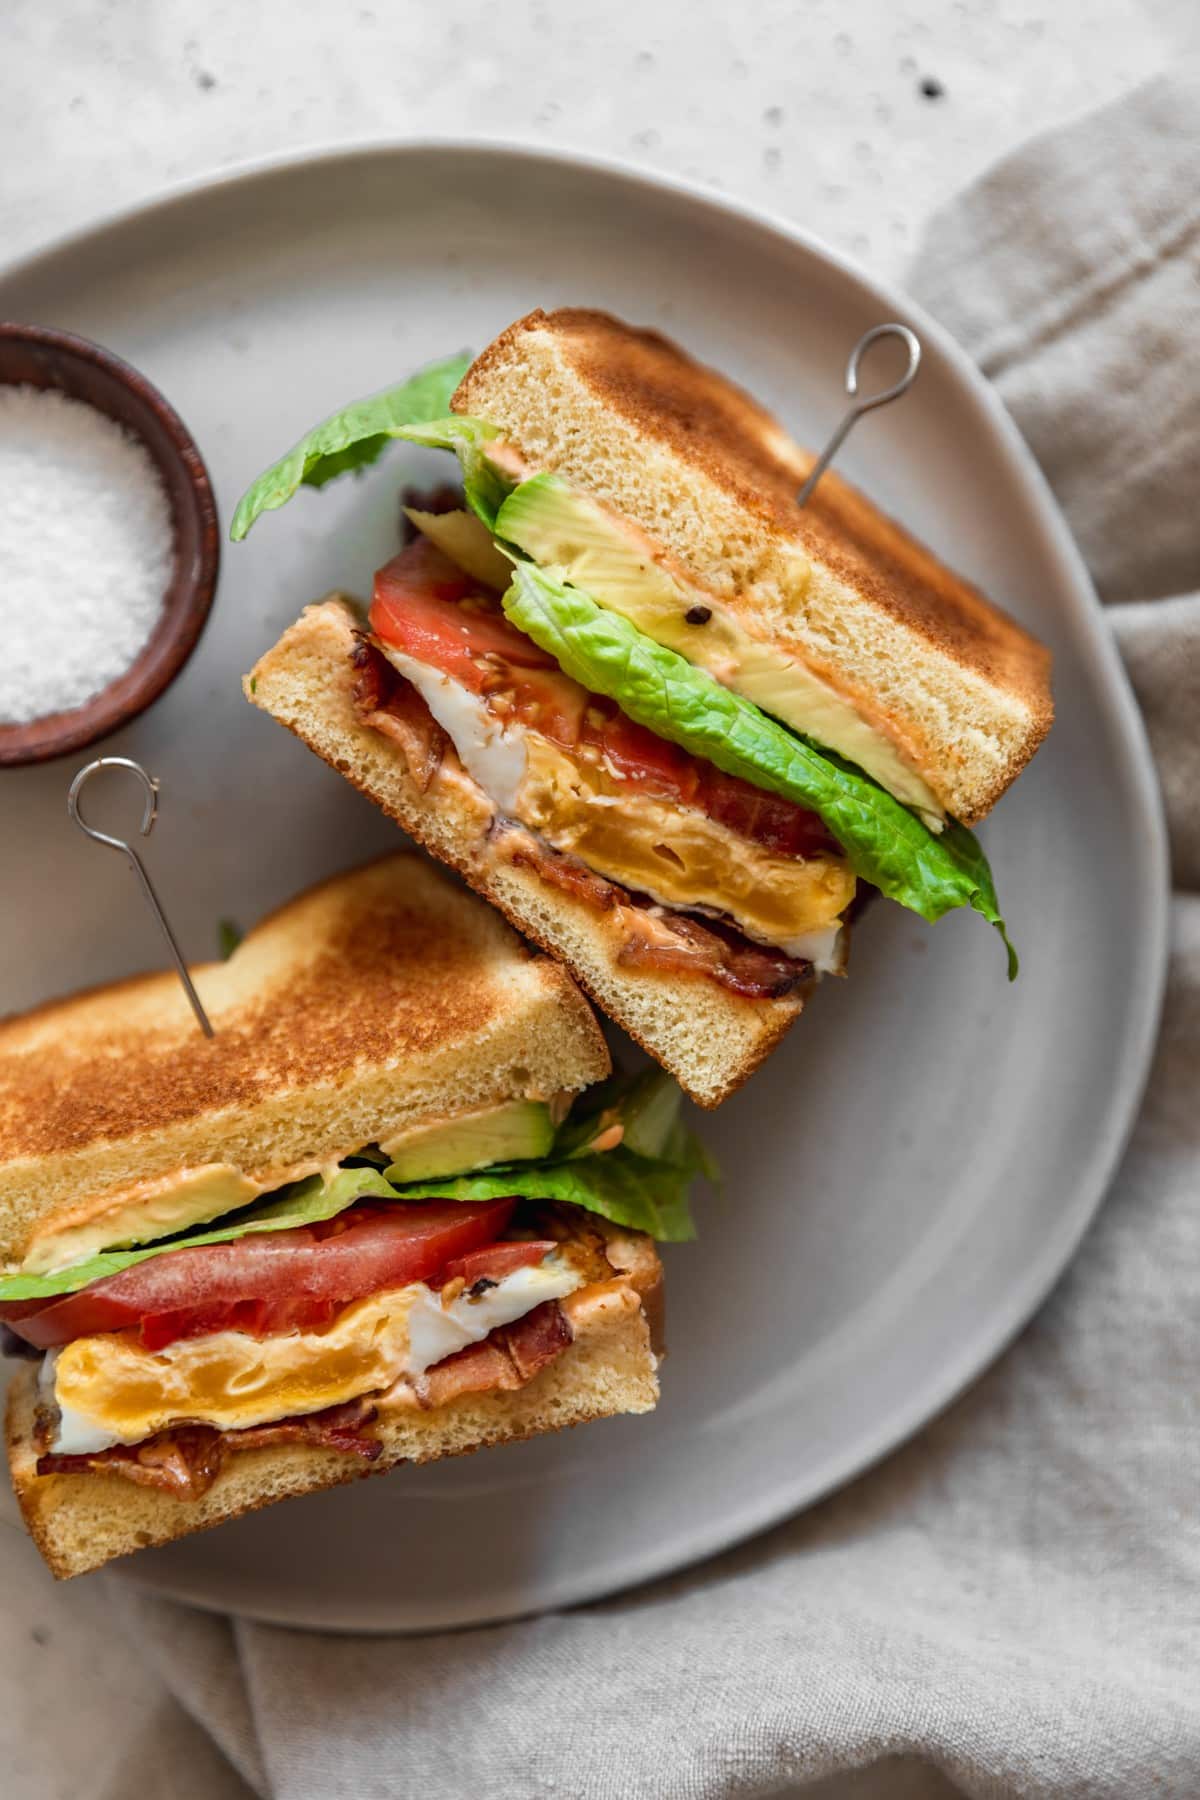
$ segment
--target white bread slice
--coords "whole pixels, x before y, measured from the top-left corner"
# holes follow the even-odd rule
[[[553,470],[639,527],[661,561],[729,605],[749,632],[780,647],[838,690],[866,722],[889,738],[952,815],[969,825],[983,816],[1033,755],[1053,720],[1047,651],[848,483],[828,472],[803,510],[794,498],[813,461],[762,407],[720,374],[693,361],[667,338],[590,309],[535,311],[506,329],[472,364],[452,401],[455,410],[489,419],[533,469]]]
[[[247,698],[285,725],[385,811],[431,853],[455,868],[523,933],[562,960],[594,1000],[673,1075],[700,1105],[712,1108],[739,1086],[776,1044],[803,1009],[802,992],[781,999],[745,1000],[702,975],[625,967],[617,960],[625,937],[610,917],[588,902],[547,883],[534,869],[513,865],[489,836],[492,808],[450,755],[424,793],[411,777],[403,752],[392,740],[364,723],[355,707],[352,653],[360,618],[342,598],[332,597],[308,608],[255,667],[245,683]]]
[[[0,1259],[20,1261],[33,1237],[102,1217],[137,1183],[207,1164],[232,1164],[269,1189],[296,1167],[335,1161],[404,1128],[518,1098],[579,1090],[608,1073],[610,1062],[597,1024],[584,998],[551,959],[531,955],[501,919],[417,853],[407,850],[326,882],[280,908],[252,930],[227,962],[197,967],[193,976],[216,1031],[211,1041],[201,1036],[174,973],[155,973],[86,992],[0,1022]]]
[[[372,1428],[385,1447],[378,1461],[368,1464],[345,1452],[299,1444],[251,1448],[232,1454],[209,1490],[197,1500],[184,1500],[104,1470],[38,1476],[35,1440],[36,1365],[21,1366],[9,1387],[6,1434],[13,1487],[32,1538],[56,1578],[72,1577],[142,1548],[165,1543],[284,1499],[331,1487],[408,1462],[419,1463],[526,1438],[620,1413],[652,1411],[658,1399],[657,1357],[654,1350],[661,1299],[661,1266],[651,1241],[641,1235],[603,1228],[616,1277],[581,1289],[561,1303],[575,1331],[573,1343],[517,1390],[468,1393],[427,1411],[413,1401],[383,1409]]]

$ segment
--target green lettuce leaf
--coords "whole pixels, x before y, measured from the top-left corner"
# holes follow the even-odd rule
[[[498,1198],[515,1193],[529,1199],[571,1202],[625,1227],[641,1230],[662,1241],[683,1241],[695,1235],[688,1204],[688,1189],[698,1174],[715,1182],[718,1170],[706,1149],[679,1117],[682,1094],[672,1078],[656,1067],[613,1077],[582,1095],[557,1133],[552,1156],[542,1162],[509,1164],[465,1175],[399,1186],[396,1191],[407,1200],[447,1198],[463,1202]],[[623,1141],[615,1148],[592,1153],[590,1145],[616,1122],[623,1126]]]
[[[459,457],[466,502],[490,532],[495,530],[497,512],[515,485],[488,460],[485,445],[498,436],[498,429],[484,420],[466,415],[449,415],[405,428],[396,434],[406,441],[426,447],[451,450]]]
[[[366,1168],[341,1169],[330,1182],[317,1175],[288,1187],[275,1196],[229,1215],[226,1224],[212,1228],[196,1228],[144,1247],[103,1252],[62,1271],[45,1275],[18,1274],[0,1277],[0,1303],[48,1298],[72,1292],[166,1252],[233,1241],[249,1234],[281,1230],[329,1219],[367,1196],[394,1199],[397,1192],[376,1170]]]
[[[630,718],[729,773],[816,811],[842,847],[856,873],[893,900],[932,922],[958,907],[971,906],[999,931],[1008,951],[1010,980],[1017,975],[1017,956],[1008,940],[985,855],[973,835],[958,824],[936,837],[919,818],[858,769],[831,752],[819,750],[671,650],[654,642],[623,616],[604,609],[581,590],[559,582],[531,564],[521,562],[502,603],[507,616],[583,686],[615,699]]]
[[[651,1065],[637,1071],[614,1074],[581,1094],[556,1133],[551,1159],[556,1162],[589,1154],[595,1141],[614,1124],[621,1124],[623,1147],[651,1160],[680,1161],[696,1154],[700,1159],[697,1167],[711,1179],[716,1179],[716,1168],[701,1144],[683,1127],[680,1115],[682,1092],[672,1077],[660,1068]],[[689,1147],[682,1150],[681,1131]]]
[[[218,921],[217,931],[218,949],[221,960],[228,960],[243,940],[245,933],[233,920],[223,918]]]
[[[695,1236],[686,1194],[693,1176],[704,1171],[698,1159],[685,1164],[647,1158],[620,1147],[609,1151],[559,1163],[523,1164],[406,1186],[398,1192],[407,1200],[445,1198],[461,1202],[480,1201],[516,1194],[528,1199],[570,1202],[622,1226],[641,1230],[662,1241],[682,1241]]]
[[[422,369],[402,383],[343,408],[312,429],[296,446],[252,483],[238,503],[229,534],[234,541],[241,541],[262,512],[280,507],[289,500],[301,484],[319,488],[343,473],[359,470],[376,460],[392,439],[407,436],[407,428],[442,418],[449,410],[450,399],[470,364],[470,357],[462,353]]]

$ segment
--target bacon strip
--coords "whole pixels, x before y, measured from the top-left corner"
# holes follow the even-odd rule
[[[421,1406],[429,1408],[440,1406],[464,1393],[517,1390],[573,1342],[572,1328],[557,1300],[541,1304],[512,1325],[493,1331],[488,1338],[441,1361],[413,1384]]]
[[[630,907],[630,933],[617,958],[625,966],[705,973],[729,990],[747,999],[782,998],[803,985],[811,974],[811,965],[770,948],[755,945],[718,921],[702,925],[690,916],[676,913],[662,914]]]
[[[450,738],[434,719],[419,692],[401,675],[363,633],[357,633],[352,659],[355,670],[353,698],[356,709],[366,724],[391,738],[401,749],[411,777],[421,793],[427,791],[450,746]]]
[[[38,1475],[112,1471],[139,1485],[154,1487],[181,1500],[197,1500],[211,1487],[228,1459],[240,1451],[286,1443],[303,1443],[375,1461],[382,1454],[383,1444],[369,1429],[379,1414],[375,1401],[364,1398],[308,1415],[299,1415],[260,1426],[225,1432],[203,1425],[175,1427],[135,1445],[119,1445],[91,1454],[41,1454],[36,1465]],[[440,1406],[464,1393],[517,1390],[573,1342],[572,1328],[557,1300],[539,1306],[512,1325],[494,1330],[487,1339],[445,1359],[412,1384],[423,1408]],[[48,1441],[49,1416],[38,1420],[41,1442]]]
[[[630,892],[596,875],[574,859],[550,849],[525,830],[503,827],[500,835],[510,862],[533,869],[543,880],[605,912],[613,912],[627,935],[617,960],[627,966],[703,975],[747,999],[780,998],[800,988],[811,976],[811,963],[751,942],[733,927],[718,921],[700,921],[690,915],[648,903],[640,904]]]
[[[573,1342],[573,1329],[558,1301],[549,1301],[539,1306],[502,1332],[505,1345],[519,1379],[517,1385],[526,1382],[551,1362]]]
[[[357,1455],[370,1463],[382,1453],[383,1444],[366,1429],[378,1414],[374,1403],[358,1400],[320,1412],[286,1419],[261,1426],[225,1432],[203,1425],[178,1427],[134,1445],[119,1445],[91,1454],[43,1454],[37,1461],[38,1475],[110,1470],[140,1485],[151,1486],[183,1500],[197,1500],[212,1486],[228,1458],[241,1450],[283,1443],[301,1443]]]

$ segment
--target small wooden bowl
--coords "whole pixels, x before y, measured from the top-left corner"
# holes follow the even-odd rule
[[[210,480],[197,446],[174,410],[145,377],[112,353],[74,334],[21,323],[0,321],[0,382],[55,389],[106,414],[142,441],[157,467],[169,501],[174,527],[174,562],[161,613],[148,642],[130,669],[81,706],[24,723],[0,724],[0,766],[38,763],[78,750],[115,731],[147,708],[178,674],[198,642],[212,603],[219,567],[218,515]]]

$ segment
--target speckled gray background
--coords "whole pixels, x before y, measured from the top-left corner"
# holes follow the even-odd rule
[[[1200,13],[1195,0],[740,0],[635,0],[511,0],[504,7],[467,0],[317,6],[298,0],[107,0],[0,0],[0,258],[6,259],[170,183],[264,154],[329,140],[442,132],[526,139],[583,147],[702,180],[793,218],[889,275],[899,273],[930,209],[988,163],[1030,133],[1113,96],[1179,54]]]

